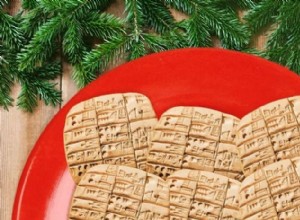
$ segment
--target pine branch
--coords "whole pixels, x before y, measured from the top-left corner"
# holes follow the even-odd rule
[[[126,51],[129,47],[129,39],[125,35],[118,38],[114,38],[104,43],[99,45],[89,53],[85,55],[84,60],[83,58],[82,66],[78,66],[73,74],[73,77],[75,81],[80,88],[88,84],[98,76],[97,72],[103,72],[107,68],[109,64],[113,64],[112,63],[117,60],[114,58],[118,57],[120,59],[124,56]]]
[[[249,33],[244,25],[240,21],[236,12],[236,7],[247,7],[252,6],[252,0],[242,3],[243,0],[230,1],[226,4],[221,0],[212,0],[204,1],[194,0],[190,1],[186,0],[164,0],[169,6],[174,8],[191,16],[179,25],[186,31],[186,36],[188,39],[188,43],[190,47],[201,46],[211,46],[212,36],[216,35],[220,38],[223,47],[233,49],[241,50],[247,45],[249,37]]]
[[[34,112],[33,111],[38,105],[38,95],[35,87],[34,87],[29,83],[25,83],[21,84],[21,91],[18,97],[17,106],[22,110],[30,112]]]
[[[10,62],[9,57],[6,56],[8,52],[7,48],[3,47],[5,46],[0,45],[0,92],[0,107],[1,105],[4,109],[8,110],[8,107],[13,105],[12,104],[13,100],[10,95],[11,91],[11,87],[12,87],[14,82],[14,78],[10,71]]]
[[[38,7],[38,3],[37,0],[22,0],[22,8],[26,10],[29,10],[34,9]]]
[[[205,17],[203,17],[201,11],[199,11],[199,13],[193,15],[188,19],[182,22],[181,27],[185,28],[188,42],[188,45],[192,47],[204,47],[211,46],[212,44],[211,36],[209,32],[209,27],[207,26],[207,22]]]
[[[149,48],[150,51],[157,52],[163,51],[169,49],[167,45],[168,45],[168,41],[162,37],[157,35],[157,36],[149,34],[144,34],[143,36],[145,43],[146,47]]]
[[[242,25],[236,15],[232,14],[230,10],[220,10],[213,8],[207,7],[200,12],[206,17],[208,25],[216,34],[220,39],[223,47],[225,48],[232,49],[241,50],[248,44],[250,35],[245,26]]]
[[[279,11],[279,15],[277,18],[277,22],[279,25],[277,29],[271,34],[270,38],[267,43],[267,54],[271,60],[282,64],[288,67],[292,70],[300,74],[300,28],[293,25],[300,23],[299,13],[300,7],[300,2],[288,1],[280,7]]]
[[[38,31],[39,27],[40,27],[47,22],[48,18],[50,15],[50,13],[45,12],[40,8],[36,7],[38,8],[34,8],[26,13],[21,21],[21,27],[25,37],[27,38],[25,39],[31,39],[36,32]]]
[[[68,28],[63,37],[63,51],[66,56],[67,56],[70,63],[75,64],[81,61],[83,56],[84,51],[86,50],[82,34],[82,29],[80,22],[75,19],[71,19],[73,20],[66,21],[67,23]]]
[[[146,55],[147,53],[147,51],[145,47],[144,40],[143,36],[140,37],[142,38],[138,41],[134,41],[134,39],[132,39],[131,43],[131,47],[129,51],[128,50],[128,55],[127,59],[129,60],[133,60],[141,57]]]
[[[54,17],[38,29],[34,36],[29,43],[23,48],[21,52],[18,56],[19,66],[19,70],[22,71],[26,69],[31,70],[37,66],[42,65],[49,57],[53,55],[54,51],[54,46],[55,40],[58,36],[60,32],[64,27],[64,21],[61,17],[57,16],[58,17]]]
[[[61,103],[62,101],[61,95],[61,91],[56,89],[56,83],[49,81],[56,79],[60,75],[61,71],[61,64],[58,62],[53,62],[41,67],[35,69],[31,72],[24,72],[26,71],[19,72],[17,79],[21,86],[21,92],[18,97],[17,106],[24,111],[33,112],[38,105],[38,100],[43,100],[46,105],[50,105],[55,106]]]
[[[21,44],[23,39],[22,38],[21,32],[19,27],[15,18],[7,14],[0,10],[0,25],[1,23],[0,30],[0,40],[5,43],[12,47],[16,47],[16,48],[20,47]]]
[[[224,8],[231,9],[235,11],[238,9],[240,9],[245,10],[250,9],[255,7],[255,2],[251,0],[211,0],[207,2],[209,2],[216,7],[220,8]]]
[[[174,27],[174,21],[175,21],[169,10],[163,3],[161,0],[152,0],[150,1],[141,1],[142,3],[143,11],[146,22],[148,26],[154,28],[154,30],[158,33],[162,34],[172,30]]]
[[[0,10],[6,5],[8,4],[8,0],[0,0]]]
[[[105,13],[104,13],[91,12],[80,18],[85,24],[82,28],[83,34],[87,36],[98,37],[96,38],[104,39],[108,39],[121,34],[124,34],[124,21],[109,14]]]
[[[279,63],[286,66],[292,70],[300,74],[300,29],[298,24],[300,23],[299,13],[300,9],[300,2],[292,0],[279,0],[275,1],[269,0],[263,0],[253,9],[252,9],[246,17],[248,24],[252,29],[253,33],[259,33],[260,30],[264,28],[268,28],[272,25],[274,29],[270,35],[269,35],[266,47],[266,51],[264,51],[265,57],[271,60]]]
[[[52,83],[48,81],[37,81],[32,84],[37,88],[37,92],[38,94],[47,106],[48,105],[55,106],[61,103],[62,102],[61,95],[61,91],[60,91],[55,88],[57,84],[56,83]]]
[[[165,3],[172,8],[173,8],[183,13],[186,13],[187,15],[191,15],[196,12],[198,5],[198,1],[196,0],[164,0]]]
[[[59,76],[61,75],[62,67],[61,63],[57,61],[55,62],[47,63],[47,64],[41,67],[35,69],[34,73],[34,77],[40,80],[44,80],[48,81],[50,80],[54,80]]]
[[[133,35],[136,41],[139,41],[139,38],[142,32],[142,26],[144,23],[143,7],[142,6],[141,1],[137,0],[125,0],[125,11],[127,14],[127,15],[126,19],[128,23],[133,25],[132,31],[132,35]]]
[[[269,0],[262,0],[258,5],[251,10],[249,12],[244,18],[247,22],[248,27],[249,26],[253,33],[257,33],[259,31],[263,28],[268,26],[273,23],[275,23],[276,17],[277,16],[278,16],[280,6],[283,4],[283,0],[275,0],[277,1]]]
[[[77,7],[76,12],[76,14],[87,14],[94,11],[104,11],[110,4],[111,6],[112,1],[110,0],[80,0],[77,2],[81,3],[79,7]]]

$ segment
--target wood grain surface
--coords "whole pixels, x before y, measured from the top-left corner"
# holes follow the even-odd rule
[[[21,112],[17,107],[11,107],[8,112],[0,108],[0,220],[6,220],[11,219],[12,209],[18,181],[28,156],[32,149],[36,141],[48,123],[59,110],[78,90],[71,78],[72,68],[69,64],[63,63],[63,76],[57,79],[58,87],[62,92],[63,102],[61,106],[54,107],[45,106],[42,102],[33,114]],[[110,8],[108,11],[118,16],[123,16],[124,5],[122,0],[117,0]],[[263,33],[252,42],[258,48],[262,48],[265,43],[265,37],[266,33]],[[11,14],[18,12],[20,8],[20,0],[13,0],[10,9]],[[20,86],[15,86],[12,91],[13,96],[16,100],[20,90]],[[183,19],[185,16],[177,12],[173,12],[174,16],[179,20]],[[219,41],[215,40],[215,46],[220,46]]]

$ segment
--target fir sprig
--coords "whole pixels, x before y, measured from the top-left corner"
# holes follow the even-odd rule
[[[21,86],[21,91],[18,97],[17,104],[20,108],[26,111],[33,111],[37,104],[39,99],[43,100],[48,105],[58,105],[61,101],[61,92],[57,89],[52,81],[53,80],[58,77],[61,72],[61,67],[60,63],[53,63],[49,62],[49,64],[39,68],[33,66],[29,72],[29,70],[23,71],[18,70],[17,65],[18,64],[17,55],[26,42],[25,34],[22,30],[21,24],[22,19],[19,14],[13,17],[3,10],[0,10],[0,80],[0,106],[8,110],[8,107],[13,105],[13,99],[11,96],[11,88],[15,83],[19,83]]]
[[[206,1],[190,0],[164,0],[168,5],[173,8],[190,16],[178,26],[184,28],[190,46],[199,47],[208,46],[212,46],[212,37],[217,36],[220,40],[224,48],[242,50],[248,43],[250,34],[245,26],[241,22],[237,14],[236,8],[247,8],[252,7],[253,3],[251,0],[244,1],[246,0],[229,1],[226,4],[224,0],[210,0]]]
[[[61,73],[61,63],[55,62],[36,69],[31,72],[20,72],[18,80],[21,85],[21,92],[19,96],[18,95],[18,100],[17,105],[23,110],[31,112],[38,106],[38,100],[40,99],[44,100],[45,104],[55,106],[62,101],[61,95],[61,91],[56,88],[56,83],[49,81],[56,79]],[[29,74],[32,77],[28,77]]]
[[[36,13],[31,13],[30,16],[25,17],[23,24],[25,31],[30,37],[30,31],[27,30],[32,28],[27,24],[30,24],[32,20],[39,20],[36,16],[45,14],[48,15],[43,23],[34,22],[34,26],[37,30],[30,41],[25,47],[19,55],[19,70],[31,70],[32,67],[43,65],[48,58],[52,56],[60,45],[60,38],[62,41],[62,49],[69,62],[73,64],[78,64],[81,60],[87,44],[86,39],[89,37],[100,37],[104,39],[108,38],[122,31],[122,21],[109,15],[100,14],[99,11],[107,7],[109,1],[105,0],[94,0],[96,1],[78,0],[65,1],[57,0],[41,0],[39,5],[34,9]]]
[[[152,52],[156,52],[165,50],[171,47],[172,43],[168,39],[161,36],[160,34],[168,34],[175,31],[175,21],[170,12],[163,2],[159,0],[146,1],[138,0],[125,0],[125,10],[126,14],[124,28],[124,32],[118,36],[109,39],[92,50],[90,52],[86,53],[81,64],[77,66],[74,75],[75,81],[81,82],[77,84],[81,87],[84,86],[92,80],[95,79],[98,74],[102,72],[111,64],[115,61],[121,58],[128,60],[132,60],[140,57]],[[85,77],[88,80],[84,80]]]
[[[300,25],[300,18],[299,14],[300,10],[300,1],[288,0],[261,0],[256,7],[251,10],[245,18],[254,35],[257,34],[263,29],[271,29],[271,33],[268,38],[264,53],[265,57],[271,60],[279,63],[288,67],[295,72],[300,74]]]

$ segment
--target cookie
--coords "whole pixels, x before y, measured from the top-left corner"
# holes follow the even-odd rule
[[[195,220],[206,219],[216,220],[223,219],[240,219],[238,195],[240,187],[240,182],[218,174],[205,171],[201,171],[184,169],[184,170],[177,171],[170,176],[167,180],[170,188],[170,220],[186,220],[191,219]]]
[[[88,170],[76,187],[72,200],[69,215],[69,219],[76,220],[124,220],[169,220],[169,188],[167,182],[160,178],[152,174],[147,173],[141,170],[129,167],[113,165],[98,165]]]
[[[243,167],[244,174],[247,176],[259,169],[260,169],[270,164],[281,160],[300,156],[300,96],[277,100],[275,101],[263,106],[253,111],[242,118],[238,126],[236,142]]]
[[[155,174],[165,179],[171,174],[177,170],[184,169],[191,169],[211,171],[217,173],[239,180],[243,179],[241,164],[235,144],[235,132],[239,119],[233,116],[215,110],[198,107],[175,107],[166,111],[161,117],[159,121],[152,131],[148,157],[147,158],[147,171]]]
[[[277,162],[267,166],[255,172],[246,178],[242,183],[239,195],[240,212],[243,219],[247,220],[266,219],[283,220],[290,219],[300,219],[300,158],[299,157],[292,159],[288,159]]]
[[[138,168],[143,170],[146,169],[146,158],[149,142],[148,137],[151,129],[157,122],[156,115],[148,98],[142,94],[134,93],[127,93],[123,94],[116,94],[100,96],[87,100],[76,105],[70,110],[66,118],[64,130],[64,142],[66,158],[72,177],[77,184],[86,171],[91,167],[100,164],[120,164]]]

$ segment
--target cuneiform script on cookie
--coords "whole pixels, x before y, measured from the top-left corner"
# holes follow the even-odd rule
[[[197,107],[174,107],[164,113],[157,124],[154,128],[151,136],[151,140],[147,162],[147,171],[156,174],[163,178],[166,178],[175,171],[183,168],[203,170],[215,172],[239,180],[243,179],[241,164],[236,147],[234,143],[235,137],[235,132],[239,119],[233,116],[217,111],[205,108]]]
[[[228,219],[240,219],[238,197],[238,193],[240,186],[240,182],[218,174],[204,171],[190,170],[185,169],[183,170],[177,171],[170,176],[167,180],[170,188],[170,220],[175,220],[179,219],[183,220],[192,219],[211,219],[215,220]]]
[[[244,172],[247,176],[259,169],[274,162],[281,160],[300,156],[300,96],[293,97],[276,101],[263,106],[255,110],[242,118],[237,130],[237,140],[238,150],[243,167]]]
[[[242,218],[246,220],[259,219],[300,219],[300,183],[299,179],[300,173],[300,158],[298,157],[293,159],[288,159],[277,162],[267,166],[255,172],[249,176],[242,182],[240,192],[240,210]]]
[[[126,93],[124,94],[115,94],[96,97],[77,104],[70,110],[66,118],[64,133],[64,140],[66,157],[70,170],[75,182],[79,182],[83,174],[91,167],[102,163],[109,164],[121,164],[142,169],[145,169],[146,164],[146,160],[150,131],[157,122],[156,116],[149,99],[143,95],[135,93]]]
[[[112,165],[99,165],[92,168],[83,176],[74,193],[69,214],[69,219],[84,220],[116,219],[137,220],[169,220],[169,188],[166,182],[160,178],[152,174],[148,174],[144,171],[129,167]]]

